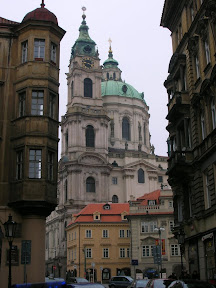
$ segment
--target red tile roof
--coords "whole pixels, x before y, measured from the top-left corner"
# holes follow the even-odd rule
[[[159,204],[159,199],[161,191],[159,188],[158,190],[156,190],[152,192],[145,194],[142,196],[136,199],[139,201],[142,200],[141,204],[139,205],[148,205],[148,200],[156,200],[156,203]]]
[[[93,203],[95,204],[90,204],[81,210],[78,214],[74,214],[73,216],[77,217],[74,221],[70,222],[68,226],[69,226],[73,223],[88,222],[93,222],[97,223],[97,221],[97,220],[94,220],[94,216],[93,214],[97,212],[100,213],[100,220],[98,220],[99,223],[106,222],[123,222],[121,214],[124,212],[129,213],[129,203]],[[104,209],[104,205],[109,205],[111,209]]]

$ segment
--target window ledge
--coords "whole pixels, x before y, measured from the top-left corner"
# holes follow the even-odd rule
[[[42,58],[34,58],[35,61],[44,61],[44,59]]]

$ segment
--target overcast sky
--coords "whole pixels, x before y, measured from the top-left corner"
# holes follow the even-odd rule
[[[163,84],[168,75],[168,67],[172,52],[170,31],[160,26],[160,22],[163,8],[164,0],[111,0],[107,1],[103,0],[45,0],[45,7],[57,16],[59,26],[67,32],[61,42],[60,77],[60,108],[59,117],[65,114],[66,110],[67,89],[66,76],[70,57],[71,49],[79,34],[78,30],[82,20],[82,7],[86,6],[86,21],[89,28],[89,35],[96,43],[98,47],[101,64],[108,58],[108,52],[109,46],[108,39],[111,38],[112,42],[113,58],[119,62],[119,67],[122,71],[122,78],[126,83],[130,84],[139,92],[144,92],[144,97],[149,107],[151,143],[155,146],[155,154],[163,156],[167,156],[167,146],[166,141],[169,133],[166,131],[167,121],[165,118],[167,114],[167,94]],[[2,0],[1,5],[0,16],[13,21],[21,22],[26,14],[40,6],[42,0]]]

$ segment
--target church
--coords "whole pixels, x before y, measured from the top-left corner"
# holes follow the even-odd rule
[[[46,267],[47,273],[54,273],[58,276],[64,276],[67,269],[66,264],[66,234],[65,229],[71,220],[73,213],[77,213],[87,205],[91,203],[126,203],[137,199],[145,194],[164,187],[168,188],[166,172],[167,168],[167,157],[154,155],[154,147],[150,142],[149,121],[149,108],[142,93],[138,92],[133,86],[123,81],[118,61],[114,59],[110,40],[108,58],[101,64],[95,41],[90,38],[86,20],[85,7],[83,7],[82,21],[79,30],[79,35],[72,47],[67,75],[67,82],[68,88],[66,113],[61,119],[61,157],[58,170],[58,207],[47,217],[46,226]]]

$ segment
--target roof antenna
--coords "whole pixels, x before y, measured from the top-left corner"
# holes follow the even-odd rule
[[[44,8],[45,7],[44,0],[42,0],[41,7],[42,8]]]

